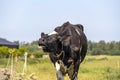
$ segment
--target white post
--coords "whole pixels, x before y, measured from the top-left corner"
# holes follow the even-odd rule
[[[11,61],[11,77],[13,77],[13,53],[11,53],[12,58]]]
[[[25,51],[24,58],[25,56],[25,61],[23,69],[23,75],[25,71],[26,71],[27,63],[27,57],[28,53],[26,52]]]

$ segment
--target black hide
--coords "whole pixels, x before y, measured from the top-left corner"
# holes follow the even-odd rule
[[[66,67],[69,68],[72,63],[74,65],[74,69],[72,70],[74,70],[72,76],[69,76],[71,80],[75,80],[75,79],[77,76],[79,68],[80,63],[83,61],[86,55],[87,51],[87,39],[83,31],[84,31],[84,29],[82,25],[81,24],[77,24],[75,25],[71,24],[68,22],[65,23],[61,26],[55,28],[54,31],[56,31],[56,33],[51,35],[46,34],[42,33],[41,32],[41,37],[38,42],[40,46],[43,46],[43,50],[50,53],[49,54],[51,60],[55,65],[55,62],[59,61],[60,59]],[[63,51],[64,51],[64,55],[63,53],[59,56],[61,57],[57,57],[57,55],[58,55]]]

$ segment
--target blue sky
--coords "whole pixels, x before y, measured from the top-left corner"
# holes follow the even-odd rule
[[[17,41],[15,40],[30,42],[34,40],[38,40],[40,38],[40,34],[41,32],[50,33],[54,28],[63,24],[64,22],[69,21],[70,23],[77,24],[82,24],[84,27],[84,31],[88,39],[88,40],[95,41],[105,40],[106,41],[114,41],[112,40],[119,41],[120,39],[120,0],[0,0],[0,37],[5,38],[11,41]]]

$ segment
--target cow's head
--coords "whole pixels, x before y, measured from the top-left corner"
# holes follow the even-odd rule
[[[54,52],[57,47],[58,47],[57,42],[58,44],[58,38],[57,34],[52,34],[55,32],[48,34],[41,33],[41,38],[40,38],[38,43],[40,47],[41,45],[43,49],[45,52]]]

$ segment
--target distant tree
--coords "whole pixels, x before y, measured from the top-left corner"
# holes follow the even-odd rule
[[[39,45],[30,45],[25,47],[30,51],[28,52],[32,52],[31,53],[35,51],[39,51],[38,46]]]
[[[38,45],[38,41],[33,41],[32,40],[31,45]]]
[[[36,58],[41,58],[44,54],[45,53],[41,50],[42,51],[36,51],[32,53]]]
[[[113,41],[109,43],[109,49],[111,49],[109,50],[114,49],[115,43],[115,41]]]
[[[91,53],[93,54],[91,55],[99,55],[103,53],[103,50],[99,48],[94,48]]]
[[[92,55],[102,55],[100,54],[105,55],[120,55],[120,41],[116,42],[117,41],[105,42],[104,40],[100,40],[102,41],[96,42],[88,41],[88,53]]]
[[[106,50],[106,44],[104,40],[100,40],[102,41],[99,41],[97,45],[99,46],[96,46],[104,51]]]
[[[25,52],[29,52],[28,51],[26,47],[21,47],[17,50],[17,54],[20,56],[23,56]]]
[[[14,41],[14,43],[19,44],[19,41]]]
[[[92,51],[91,50],[93,49],[93,45],[92,41],[89,40],[88,43],[88,50]]]
[[[2,58],[7,56],[9,52],[8,51],[8,47],[4,46],[2,47],[0,47],[0,57],[2,57]]]

